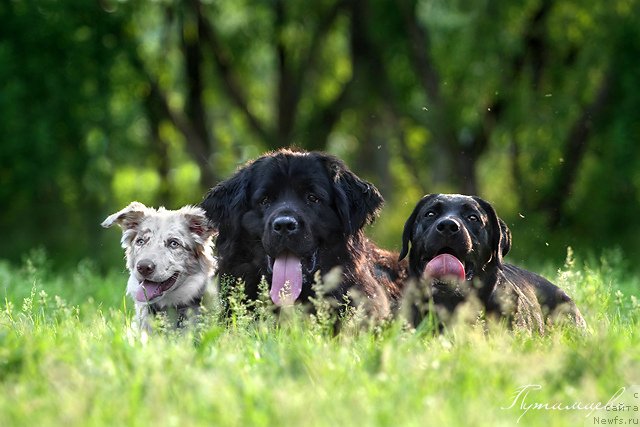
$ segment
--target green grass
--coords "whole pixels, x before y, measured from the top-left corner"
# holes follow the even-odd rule
[[[325,324],[294,312],[278,323],[263,310],[259,320],[251,320],[239,309],[227,325],[212,313],[201,328],[179,334],[169,333],[141,336],[131,329],[132,305],[122,297],[127,276],[122,270],[102,276],[87,262],[70,274],[52,274],[43,256],[36,256],[19,268],[0,263],[0,288],[5,296],[0,315],[0,426],[103,426],[280,425],[317,426],[357,425],[422,426],[428,425],[501,426],[520,425],[569,426],[594,425],[594,416],[638,426],[640,398],[635,398],[633,384],[640,384],[639,280],[625,270],[622,254],[613,252],[599,260],[572,262],[559,271],[546,274],[574,296],[590,327],[587,335],[558,329],[542,337],[507,331],[495,325],[487,333],[480,328],[462,324],[442,335],[409,331],[399,322],[368,330],[347,329],[336,337],[328,332]],[[523,404],[604,404],[622,387],[627,387],[622,397],[626,411],[597,411],[541,409],[533,407],[523,415],[522,399],[509,409],[518,388],[532,383],[542,387],[529,392]]]

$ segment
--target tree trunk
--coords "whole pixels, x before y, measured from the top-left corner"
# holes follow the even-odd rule
[[[611,90],[611,72],[608,72],[603,79],[599,89],[592,102],[584,107],[581,114],[573,125],[567,137],[567,141],[564,148],[563,161],[560,167],[556,172],[552,181],[550,190],[546,192],[547,196],[541,201],[540,208],[547,213],[549,226],[554,229],[561,225],[561,221],[564,215],[564,209],[565,203],[570,197],[577,178],[578,172],[588,147],[588,143],[593,129],[593,123],[602,112],[609,101]]]

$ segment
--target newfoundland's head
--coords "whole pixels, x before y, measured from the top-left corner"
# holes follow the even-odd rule
[[[362,228],[374,219],[384,201],[377,189],[351,172],[340,159],[324,153],[297,151],[283,149],[263,156],[243,166],[231,177],[212,188],[201,203],[214,227],[218,229],[217,248],[219,259],[219,274],[242,279],[245,283],[245,292],[250,299],[258,298],[258,285],[263,276],[269,284],[271,300],[279,305],[308,300],[313,295],[312,286],[316,272],[326,273],[334,267],[341,266],[346,278],[335,292],[338,299],[352,286],[358,286],[357,280],[353,280],[354,265],[364,257],[362,246]]]

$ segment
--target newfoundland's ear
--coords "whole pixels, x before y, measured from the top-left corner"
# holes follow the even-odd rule
[[[426,195],[418,202],[413,211],[405,223],[403,232],[402,241],[402,249],[399,256],[399,260],[404,259],[408,255],[409,251],[409,247],[412,242],[413,237],[412,234],[416,218],[422,206],[436,195],[430,194]]]
[[[245,212],[247,208],[247,193],[250,170],[248,166],[239,170],[231,177],[219,183],[206,194],[200,206],[205,212],[207,217],[211,222],[213,228],[221,231],[228,230],[232,224],[236,224],[239,220],[239,214]]]
[[[375,186],[368,182],[361,179],[348,169],[342,161],[332,156],[324,155],[330,177],[333,179],[336,196],[336,206],[344,227],[345,233],[352,235],[367,225],[373,222],[384,202],[383,198]]]
[[[488,229],[490,240],[492,259],[491,261],[495,261],[496,265],[500,268],[502,267],[502,258],[509,252],[511,245],[511,234],[505,222],[498,217],[496,211],[490,203],[478,197],[472,197],[481,207],[487,215],[489,220]]]

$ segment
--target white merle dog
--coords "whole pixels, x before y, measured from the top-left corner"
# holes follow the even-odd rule
[[[216,269],[216,261],[213,256],[212,239],[214,233],[202,208],[186,206],[178,210],[168,210],[162,207],[157,210],[134,201],[123,209],[107,217],[101,224],[105,229],[117,223],[123,230],[121,241],[122,246],[126,251],[126,266],[130,273],[126,293],[134,300],[138,325],[142,329],[150,331],[153,323],[150,317],[160,313],[165,313],[171,321],[172,326],[181,327],[190,316],[199,313],[202,305],[212,303],[216,293],[212,279]]]

